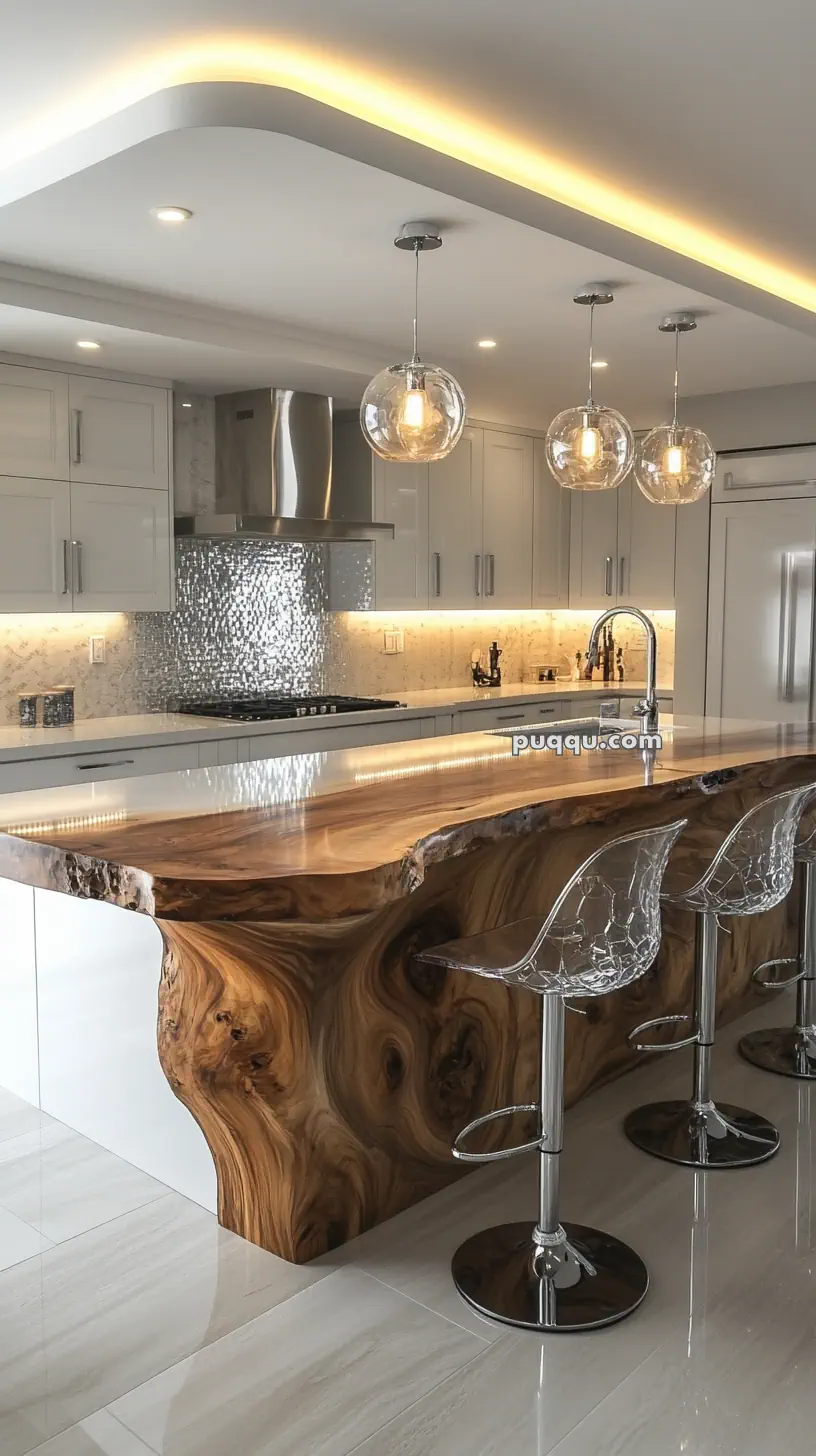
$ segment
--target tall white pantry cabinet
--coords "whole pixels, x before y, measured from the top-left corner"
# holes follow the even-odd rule
[[[168,389],[21,365],[0,364],[0,613],[169,610],[172,602],[172,566],[171,415]]]

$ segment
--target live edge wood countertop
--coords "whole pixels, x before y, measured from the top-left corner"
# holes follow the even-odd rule
[[[661,723],[663,746],[647,763],[638,751],[512,752],[512,738],[481,733],[271,760],[0,797],[0,875],[29,885],[106,902],[156,918],[166,945],[158,1002],[158,1051],[170,1085],[200,1124],[216,1161],[221,1223],[292,1261],[307,1261],[463,1174],[450,1157],[451,1140],[464,1124],[487,1110],[532,1100],[536,1075],[536,997],[464,973],[440,973],[415,959],[425,946],[547,911],[576,865],[604,841],[633,828],[688,817],[668,873],[684,878],[700,871],[741,813],[767,794],[816,778],[814,727],[668,716]],[[625,1030],[647,1016],[687,1010],[692,960],[690,917],[670,911],[656,969],[626,991],[590,1004],[588,1016],[571,1018],[566,1087],[571,1100],[632,1061]],[[749,1001],[751,966],[793,946],[794,904],[735,922],[720,964],[721,1011],[734,1013]],[[518,1139],[520,1129],[496,1123],[486,1147]]]

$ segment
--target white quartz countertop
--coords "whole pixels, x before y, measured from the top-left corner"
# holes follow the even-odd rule
[[[509,683],[497,688],[478,688],[463,686],[382,694],[385,698],[398,699],[404,707],[268,722],[238,723],[222,719],[196,717],[185,714],[151,713],[83,719],[68,727],[24,729],[14,726],[0,728],[0,763],[73,755],[90,750],[109,751],[158,745],[252,737],[295,730],[303,733],[341,723],[351,725],[418,715],[431,712],[450,712],[490,703],[535,701],[543,697],[561,698],[577,694],[598,697],[639,695],[644,689],[641,683],[610,684],[568,681],[545,684]],[[671,688],[659,689],[660,695],[671,697]]]

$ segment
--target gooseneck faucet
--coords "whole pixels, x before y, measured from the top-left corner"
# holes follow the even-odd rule
[[[658,704],[656,687],[657,671],[657,639],[653,623],[639,608],[622,605],[608,609],[600,615],[593,625],[589,640],[587,653],[588,661],[594,666],[598,666],[600,634],[605,625],[618,615],[630,615],[636,618],[643,626],[647,639],[647,681],[646,696],[635,706],[635,714],[641,718],[643,732],[655,732],[658,727]]]

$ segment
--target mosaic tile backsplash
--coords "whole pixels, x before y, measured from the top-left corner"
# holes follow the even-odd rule
[[[478,646],[484,655],[494,636],[502,645],[504,681],[524,681],[536,662],[566,664],[586,643],[594,612],[388,613],[329,611],[341,591],[361,600],[368,584],[365,557],[323,546],[278,542],[214,542],[182,540],[177,543],[177,608],[170,614],[0,617],[0,704],[3,722],[17,722],[17,692],[44,690],[58,683],[75,684],[77,717],[109,716],[163,708],[175,699],[267,692],[342,692],[392,696],[409,689],[468,686],[471,650]],[[661,685],[673,682],[674,612],[652,613],[657,628]],[[645,656],[639,627],[615,624],[629,679],[643,678]],[[405,653],[385,655],[382,632],[393,623],[405,631]],[[105,633],[108,662],[91,666],[87,641],[91,633]]]

